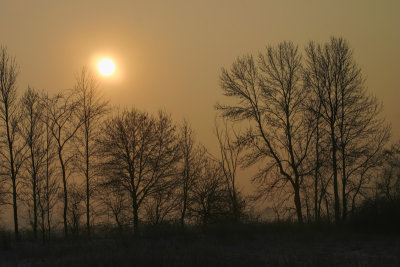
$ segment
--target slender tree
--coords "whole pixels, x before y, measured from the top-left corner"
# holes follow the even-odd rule
[[[86,190],[85,194],[86,196],[86,226],[87,234],[90,235],[90,197],[92,192],[91,187],[91,180],[93,171],[92,168],[92,159],[96,151],[94,145],[95,137],[98,133],[99,127],[99,122],[108,110],[107,106],[108,104],[99,93],[98,88],[98,83],[90,72],[84,67],[81,72],[76,78],[75,90],[78,97],[78,105],[79,103],[78,111],[83,123],[81,129],[83,136],[79,143],[83,143],[83,149],[78,149],[80,155],[84,162],[83,171],[85,176]]]
[[[322,106],[320,101],[318,95],[311,93],[305,102],[308,110],[308,116],[310,123],[314,129],[314,134],[312,140],[312,148],[309,153],[308,162],[308,167],[311,171],[308,176],[305,184],[303,190],[305,190],[305,194],[313,195],[313,219],[318,222],[320,220],[321,216],[323,201],[327,193],[326,189],[330,183],[330,168],[327,166],[330,160],[329,149],[329,136],[326,125],[321,117],[321,113]],[[306,88],[308,83],[307,69],[304,69],[304,75],[303,77]]]
[[[44,132],[45,146],[45,174],[44,181],[39,189],[39,203],[42,214],[42,220],[46,217],[47,233],[50,238],[51,232],[51,227],[52,211],[57,201],[56,197],[58,193],[59,188],[59,184],[56,180],[54,176],[55,168],[54,163],[56,159],[57,155],[54,139],[50,129],[51,123],[49,110],[48,106],[50,100],[47,94],[41,96],[42,104],[45,108],[42,118],[45,128]],[[42,221],[42,225],[44,230],[44,222]]]
[[[181,205],[180,212],[180,223],[181,227],[185,227],[185,222],[187,215],[189,209],[191,196],[190,195],[193,189],[200,174],[201,166],[200,162],[201,162],[204,152],[205,151],[196,145],[193,131],[188,121],[184,120],[181,125],[180,130],[179,145],[181,156],[180,171],[178,179],[179,189],[179,196]]]
[[[47,110],[46,115],[49,117],[45,120],[49,123],[48,127],[51,134],[54,139],[58,157],[62,176],[63,194],[64,205],[63,210],[63,214],[64,234],[68,238],[67,210],[68,212],[68,189],[67,178],[70,172],[68,165],[75,155],[68,151],[68,145],[72,140],[83,123],[78,112],[78,102],[75,94],[70,93],[68,94],[58,94],[53,98],[46,100],[46,106]]]
[[[390,148],[384,151],[383,160],[376,182],[377,183],[375,189],[376,189],[375,196],[378,198],[383,198],[389,201],[395,201],[400,198],[400,141],[395,142],[397,143],[392,144]]]
[[[32,227],[35,239],[37,238],[38,216],[38,191],[40,179],[43,170],[45,157],[46,154],[44,140],[44,127],[42,119],[43,107],[39,93],[29,87],[28,88],[21,100],[22,117],[23,119],[20,127],[22,136],[27,145],[28,153],[27,151],[28,160],[25,168],[30,177],[29,182],[32,192],[31,196],[33,215],[33,222]]]
[[[160,224],[173,216],[174,212],[179,204],[180,199],[176,196],[176,192],[175,188],[176,182],[171,176],[171,179],[166,179],[157,184],[154,189],[152,193],[148,198],[145,204],[146,217],[149,222],[154,225]]]
[[[336,223],[346,218],[348,210],[348,197],[349,191],[347,187],[352,175],[356,174],[362,167],[369,165],[382,149],[389,137],[389,127],[379,117],[381,108],[376,99],[367,95],[361,70],[353,59],[353,54],[347,41],[341,38],[332,37],[329,42],[322,45],[310,42],[306,50],[307,57],[306,78],[307,86],[313,90],[321,105],[318,113],[329,129],[332,165],[335,218]]]
[[[227,202],[224,177],[220,162],[205,156],[202,159],[200,176],[196,181],[196,185],[192,188],[191,200],[192,204],[189,208],[191,213],[203,226],[222,216],[226,216],[229,208],[229,202]]]
[[[221,86],[226,96],[234,98],[237,102],[232,105],[220,105],[216,106],[224,116],[237,121],[249,120],[252,124],[252,128],[246,134],[246,143],[250,151],[245,158],[248,166],[266,159],[266,166],[254,178],[263,188],[262,193],[268,192],[279,183],[286,184],[288,181],[292,188],[298,221],[302,224],[303,218],[300,191],[300,186],[306,171],[303,165],[308,154],[310,142],[313,134],[313,130],[305,116],[306,109],[303,104],[308,95],[302,84],[301,74],[302,66],[298,49],[293,43],[285,42],[275,47],[268,47],[266,54],[260,54],[258,66],[254,61],[252,56],[247,56],[237,59],[230,71],[223,69],[221,77]],[[272,184],[268,182],[270,176],[278,178]]]
[[[242,202],[240,198],[240,192],[237,185],[237,170],[239,166],[240,157],[243,150],[243,144],[239,140],[240,134],[236,132],[234,128],[229,128],[227,123],[224,119],[222,130],[218,126],[216,122],[215,129],[219,145],[220,153],[220,159],[222,170],[224,175],[227,192],[230,205],[230,208],[234,221],[239,221],[242,211]]]
[[[128,216],[130,205],[129,201],[129,197],[126,191],[119,182],[115,182],[115,180],[103,179],[105,180],[100,182],[98,188],[99,188],[98,197],[105,210],[107,214],[111,213],[112,218],[113,218],[117,227],[119,231],[123,231],[123,226],[126,225],[129,220]]]
[[[104,175],[115,183],[119,183],[130,194],[133,219],[133,228],[135,235],[138,231],[139,225],[139,210],[142,204],[154,191],[161,182],[167,178],[176,175],[175,170],[175,166],[179,158],[178,144],[176,139],[175,128],[170,117],[163,112],[159,112],[158,118],[137,110],[123,111],[123,112],[106,121],[101,132],[102,133],[98,140],[98,144],[103,157],[102,167]]]
[[[12,188],[12,195],[14,226],[14,233],[17,240],[19,237],[18,212],[17,197],[17,179],[19,170],[25,158],[25,145],[19,133],[19,123],[21,119],[20,113],[18,107],[17,91],[16,80],[18,71],[17,70],[17,65],[14,58],[9,55],[7,49],[1,45],[0,50],[0,119],[2,131],[1,134],[1,139],[2,145],[6,147],[6,150],[0,150],[3,167],[6,169],[11,180]]]

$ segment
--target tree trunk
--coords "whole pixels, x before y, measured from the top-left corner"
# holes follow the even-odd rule
[[[298,220],[299,224],[303,224],[303,220],[302,211],[300,195],[300,187],[297,183],[294,187],[294,199],[296,210]]]
[[[34,238],[36,241],[37,237],[37,227],[38,223],[37,216],[37,203],[36,186],[36,175],[35,171],[34,171],[32,179],[33,179],[32,187],[33,193],[33,217],[34,215],[33,230]]]
[[[318,182],[319,176],[320,160],[319,155],[320,157],[319,150],[319,118],[317,118],[316,133],[316,144],[315,148],[316,156],[316,165],[314,177],[314,218],[315,222],[318,222],[320,218],[319,219],[318,204]]]
[[[186,207],[186,201],[184,201],[181,214],[180,220],[180,224],[181,228],[184,228],[185,227],[185,223]]]
[[[325,195],[324,200],[325,198],[326,213],[327,219],[329,222],[331,217],[330,214],[329,205],[329,201],[326,194]]]
[[[8,150],[10,157],[10,166],[12,185],[13,193],[12,191],[13,197],[13,204],[14,230],[15,237],[18,241],[19,239],[19,234],[18,219],[17,198],[16,178],[16,174],[14,159],[13,144],[10,133],[9,118],[8,110],[8,106],[6,104],[5,109],[5,119],[6,127],[7,139],[9,151]]]
[[[133,232],[135,236],[138,234],[139,221],[138,218],[138,205],[136,195],[132,192],[131,191],[132,199],[132,203],[133,221]]]
[[[183,229],[185,226],[185,220],[187,205],[187,191],[184,187],[183,205],[181,213],[180,221],[180,225]]]
[[[32,176],[32,186],[33,206],[33,218],[34,216],[33,229],[34,238],[36,241],[37,237],[37,224],[38,226],[37,219],[37,180],[36,182],[37,178],[35,163],[34,153],[33,149],[33,145],[31,142],[30,147],[31,158]],[[31,131],[32,133],[32,128]]]
[[[342,146],[343,151],[342,154],[342,218],[343,222],[346,218],[347,216],[347,206],[346,191],[347,179],[346,175],[346,171],[345,152],[345,148],[346,147]]]
[[[43,245],[45,242],[45,230],[46,232],[45,225],[45,220],[44,211],[42,207],[41,210],[41,221],[42,239]]]
[[[138,215],[138,207],[136,203],[134,203],[133,206],[133,230],[135,237],[138,233],[139,224]]]
[[[114,216],[118,229],[118,230],[121,234],[122,230],[122,224],[119,219],[118,213],[116,212],[114,212]]]
[[[86,227],[88,236],[90,236],[90,194],[89,175],[89,144],[88,133],[86,130],[86,148],[85,146],[86,152],[86,195]]]
[[[67,188],[66,175],[64,163],[62,157],[61,150],[59,149],[58,153],[61,167],[62,171],[63,186],[64,194],[64,203],[63,216],[64,230],[64,234],[67,239],[68,236],[68,232],[67,217],[68,199]]]
[[[49,183],[49,175],[48,162],[46,164],[46,207],[47,225],[48,230],[47,228],[49,238],[50,238],[51,230],[50,213],[50,200]],[[48,161],[48,159],[46,160]]]
[[[334,199],[335,219],[335,223],[339,225],[340,219],[340,208],[338,188],[338,181],[337,160],[337,147],[335,133],[334,129],[334,125],[331,124],[331,132],[332,152],[332,157],[333,177],[334,195]]]
[[[12,179],[13,197],[13,207],[14,225],[14,229],[15,237],[18,241],[19,239],[19,235],[18,218],[17,202],[16,181],[15,176],[13,170],[12,173]]]
[[[14,229],[15,237],[18,241],[19,239],[19,234],[18,217],[17,198],[16,178],[16,176],[14,166],[13,152],[11,143],[9,143],[10,155],[11,178],[12,179],[13,199],[13,207],[14,225]]]
[[[232,200],[233,212],[234,220],[235,222],[239,222],[240,218],[240,214],[238,202],[237,197],[236,190],[234,186],[233,189],[233,196]]]

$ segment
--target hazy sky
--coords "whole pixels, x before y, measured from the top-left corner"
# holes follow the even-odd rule
[[[79,1],[33,0],[29,1],[0,0],[0,43],[7,46],[10,53],[16,56],[20,69],[18,84],[22,92],[28,85],[53,92],[72,87],[74,83],[74,75],[85,65],[94,69],[93,60],[102,55],[111,56],[117,63],[117,76],[110,78],[101,78],[101,89],[112,104],[143,109],[152,112],[163,107],[178,120],[184,117],[190,120],[199,140],[211,148],[216,143],[213,132],[214,104],[223,99],[219,85],[220,67],[229,67],[236,57],[248,53],[256,53],[269,44],[273,45],[284,40],[292,40],[303,48],[309,40],[326,41],[333,35],[347,38],[355,52],[355,57],[367,79],[368,88],[383,102],[387,119],[392,123],[394,139],[400,139],[400,94],[399,90],[400,32],[400,1],[354,1],[298,1],[238,1],[189,1],[185,0],[167,1],[111,1],[91,0]]]

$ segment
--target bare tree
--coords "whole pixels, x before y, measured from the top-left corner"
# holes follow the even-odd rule
[[[151,224],[156,225],[162,223],[169,218],[170,220],[179,203],[179,198],[175,196],[176,191],[175,188],[176,184],[174,180],[170,179],[171,180],[164,181],[155,185],[153,192],[149,197],[145,204],[146,215],[148,220]]]
[[[67,238],[68,234],[67,214],[68,208],[68,191],[67,178],[70,172],[67,167],[70,161],[75,155],[71,154],[71,151],[67,151],[67,146],[72,140],[83,123],[78,112],[78,103],[75,97],[77,96],[71,93],[69,94],[58,94],[53,98],[47,99],[46,104],[47,111],[46,113],[49,130],[54,139],[60,166],[62,177],[64,206],[63,211],[64,234]]]
[[[79,115],[83,123],[81,129],[83,133],[83,138],[78,141],[83,141],[83,149],[78,149],[82,158],[84,163],[83,172],[85,176],[86,190],[86,226],[87,234],[90,235],[90,198],[92,190],[91,189],[91,180],[93,171],[91,166],[93,157],[96,151],[94,145],[95,137],[98,133],[100,120],[105,115],[108,110],[107,106],[108,104],[101,96],[98,91],[98,83],[90,72],[84,67],[81,72],[76,78],[75,90],[78,96],[79,109]]]
[[[57,198],[59,190],[59,184],[55,178],[53,174],[54,169],[52,164],[47,165],[48,161],[46,155],[45,164],[45,174],[41,174],[38,178],[39,182],[37,190],[37,202],[40,215],[40,226],[42,234],[43,243],[46,239],[46,234],[49,238],[51,236],[52,222],[53,215],[52,212],[54,208],[57,203]],[[46,154],[47,156],[47,149]]]
[[[302,223],[303,219],[300,189],[304,174],[309,171],[305,169],[303,165],[308,153],[313,130],[305,116],[306,109],[303,104],[308,95],[308,91],[303,89],[301,73],[302,69],[301,60],[297,47],[292,42],[282,42],[276,48],[268,47],[265,55],[260,54],[257,66],[252,56],[247,56],[237,59],[229,72],[223,68],[221,78],[221,86],[226,96],[237,99],[236,105],[218,105],[217,109],[221,111],[224,116],[233,120],[249,120],[252,124],[252,128],[246,133],[246,144],[250,150],[245,158],[248,166],[266,159],[266,166],[253,178],[263,186],[262,193],[267,193],[279,183],[285,184],[289,183],[292,187],[298,222]],[[268,182],[271,176],[276,177],[272,184]]]
[[[29,183],[31,187],[31,197],[33,213],[33,222],[32,226],[34,235],[37,239],[38,215],[38,192],[39,184],[40,176],[43,171],[46,153],[43,133],[44,127],[42,119],[43,111],[43,105],[39,93],[29,87],[21,99],[22,116],[23,120],[20,126],[22,136],[27,145],[28,151],[28,160],[25,168],[29,176]]]
[[[41,96],[42,104],[45,108],[43,111],[42,120],[44,124],[44,142],[45,158],[44,162],[45,168],[45,173],[43,179],[42,177],[43,182],[39,186],[38,197],[39,195],[39,205],[41,212],[41,223],[43,240],[45,237],[44,229],[46,224],[46,232],[50,238],[51,232],[52,211],[57,201],[57,196],[59,188],[59,184],[55,178],[55,168],[54,164],[56,159],[57,153],[55,150],[55,144],[53,136],[50,129],[50,119],[48,105],[49,98],[47,94]]]
[[[3,132],[1,132],[1,145],[7,148],[4,150],[0,150],[3,167],[7,170],[7,174],[10,177],[12,186],[12,198],[14,222],[14,232],[17,239],[19,238],[18,212],[17,199],[17,179],[19,170],[25,158],[25,144],[19,134],[19,130],[18,125],[20,121],[21,115],[18,109],[16,80],[18,71],[17,70],[17,65],[14,58],[9,55],[7,49],[1,45],[0,50],[0,119]]]
[[[84,211],[84,201],[85,197],[84,190],[81,189],[79,185],[75,183],[71,183],[70,187],[69,188],[70,204],[68,207],[69,219],[69,223],[72,234],[77,235],[79,234],[81,227],[81,219],[85,212]]]
[[[181,159],[180,168],[178,187],[178,193],[180,200],[181,205],[180,212],[180,223],[181,227],[184,227],[188,209],[191,204],[190,201],[191,197],[190,196],[192,190],[196,183],[196,179],[199,177],[201,169],[201,162],[205,152],[202,148],[196,145],[193,132],[189,123],[187,120],[184,120],[181,125],[180,129],[179,146],[182,158]]]
[[[379,118],[380,108],[376,99],[367,95],[361,70],[354,61],[352,52],[348,44],[344,39],[332,37],[330,41],[322,45],[311,42],[306,49],[307,59],[307,66],[305,74],[307,87],[311,88],[318,97],[320,105],[318,113],[329,129],[331,151],[335,213],[335,222],[337,223],[342,219],[346,219],[348,207],[347,201],[349,192],[347,187],[352,175],[359,171],[362,166],[367,166],[382,149],[389,137],[389,127]],[[341,172],[341,196],[339,196],[339,172]]]
[[[336,125],[338,120],[339,112],[339,102],[340,96],[338,80],[340,74],[338,69],[335,69],[335,63],[333,60],[335,49],[327,44],[323,47],[320,45],[316,46],[312,41],[306,49],[308,68],[308,72],[306,75],[308,85],[314,89],[316,95],[318,95],[322,108],[319,113],[323,119],[327,122],[330,132],[331,143],[333,182],[335,214],[335,221],[337,224],[340,220],[340,208],[338,182],[338,161],[337,154],[338,146]]]
[[[342,92],[342,101],[341,114],[339,123],[341,166],[342,175],[341,179],[342,193],[342,221],[347,218],[350,203],[354,207],[357,198],[365,188],[369,186],[371,175],[376,168],[381,164],[381,157],[385,146],[390,136],[390,128],[380,116],[381,107],[377,102],[376,98],[368,96],[363,87],[351,92]],[[353,199],[349,204],[349,200]]]
[[[218,128],[217,122],[215,125],[215,129],[219,145],[222,168],[225,180],[225,183],[231,207],[230,208],[234,221],[239,221],[240,219],[243,208],[243,204],[240,198],[240,192],[237,186],[237,171],[239,164],[240,157],[243,150],[243,144],[240,142],[239,133],[237,133],[233,127],[229,128],[226,120],[224,120],[223,125],[223,129]]]
[[[8,179],[7,178],[9,177],[4,177],[4,175],[2,172],[0,175],[0,206],[3,205],[7,204],[7,195],[8,191],[7,188],[7,184],[6,184]],[[0,213],[1,215],[1,210]]]
[[[330,140],[329,131],[321,117],[322,104],[317,94],[311,93],[305,101],[308,111],[307,115],[311,125],[314,129],[314,134],[311,140],[311,148],[306,163],[307,167],[310,171],[307,176],[303,188],[304,193],[307,198],[312,199],[309,195],[313,195],[313,220],[318,222],[323,214],[322,206],[327,204],[327,202],[323,202],[327,193],[327,189],[331,184],[331,168],[329,164],[331,158],[330,155]],[[303,77],[305,86],[308,87],[308,74],[307,69],[303,69]],[[311,209],[311,203],[308,203],[308,208]]]
[[[125,189],[121,187],[120,183],[114,183],[113,181],[109,182],[105,181],[103,184],[101,181],[99,188],[99,199],[101,203],[105,206],[105,211],[107,214],[111,212],[113,218],[120,232],[126,223],[129,219],[127,214],[130,206],[128,202],[129,196],[128,197]]]
[[[175,165],[179,159],[178,146],[175,133],[175,128],[170,117],[163,112],[159,112],[158,117],[153,117],[146,113],[134,110],[123,112],[106,121],[102,130],[102,134],[98,141],[98,144],[104,157],[102,166],[105,174],[110,179],[120,184],[130,194],[133,219],[133,228],[135,235],[138,231],[139,221],[139,210],[142,204],[146,199],[150,195],[156,190],[161,181],[175,174]]]
[[[379,175],[380,176],[377,180],[376,193],[377,197],[382,197],[390,201],[393,201],[400,198],[400,142],[393,144],[390,148],[386,150],[383,156],[383,163]]]
[[[220,162],[214,160],[208,157],[203,157],[201,165],[201,171],[199,179],[196,180],[196,185],[192,188],[191,200],[192,204],[190,207],[190,212],[201,224],[205,225],[216,220],[220,217],[225,217],[229,209],[227,199],[224,177]]]

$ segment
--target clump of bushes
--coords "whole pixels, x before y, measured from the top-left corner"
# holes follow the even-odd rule
[[[400,196],[394,199],[390,199],[382,197],[374,199],[369,199],[364,202],[354,215],[352,219],[352,222],[355,227],[362,229],[367,229],[373,231],[383,232],[392,231],[400,232]]]

